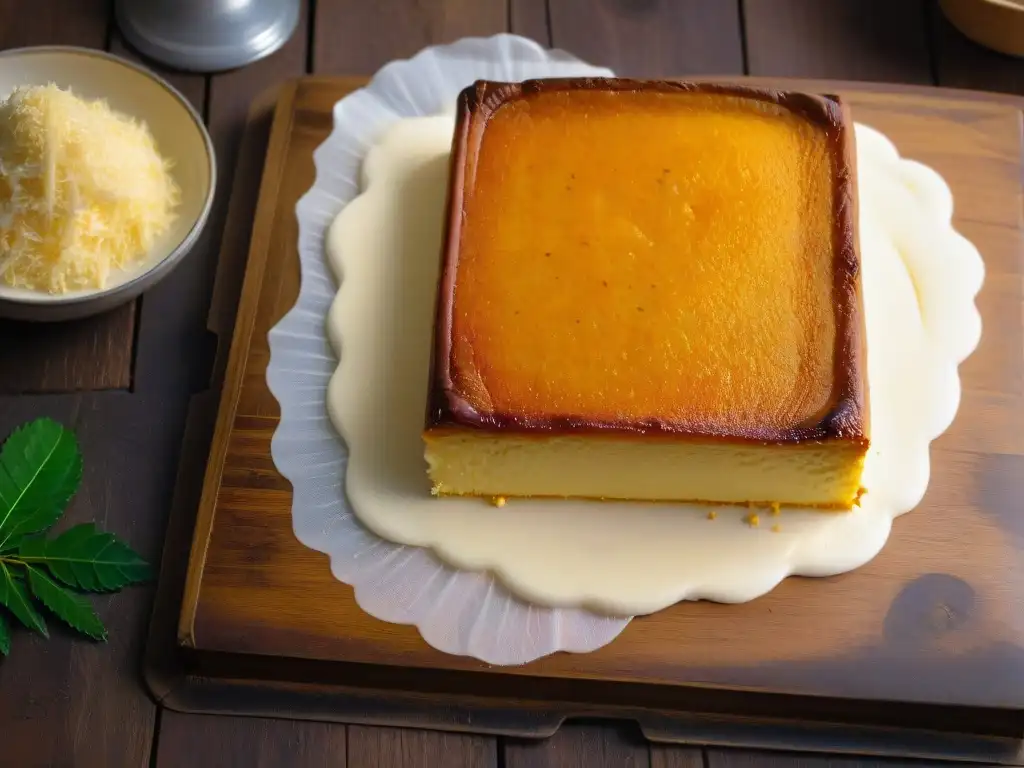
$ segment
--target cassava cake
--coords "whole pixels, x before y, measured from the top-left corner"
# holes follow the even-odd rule
[[[839,98],[726,85],[613,79],[570,79],[508,83],[478,82],[459,95],[425,431],[426,459],[434,493],[494,497],[555,497],[795,505],[844,510],[859,498],[863,463],[869,443],[869,413],[857,225],[853,124]]]

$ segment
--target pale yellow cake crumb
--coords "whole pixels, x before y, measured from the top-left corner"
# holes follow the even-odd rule
[[[752,527],[759,527],[759,515],[755,513],[752,513],[747,515],[744,519],[744,523],[745,522]]]
[[[507,502],[506,497],[502,496],[498,496],[491,499],[491,504],[496,507],[500,508],[505,506]]]

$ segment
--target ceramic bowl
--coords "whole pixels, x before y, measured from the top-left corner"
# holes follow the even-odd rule
[[[112,109],[146,122],[162,155],[172,163],[171,173],[181,190],[181,201],[174,224],[139,263],[128,269],[112,271],[105,288],[74,291],[57,295],[0,285],[0,316],[31,321],[69,320],[103,312],[131,300],[166,276],[191,251],[207,220],[216,187],[216,167],[213,145],[200,117],[180,92],[155,74],[138,65],[104,52],[70,47],[34,47],[0,52],[0,98],[6,98],[16,86],[55,84],[87,99],[104,98]]]

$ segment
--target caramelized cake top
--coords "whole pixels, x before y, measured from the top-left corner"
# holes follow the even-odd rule
[[[449,229],[438,316],[431,423],[513,428],[614,429],[776,440],[866,436],[858,265],[854,220],[852,129],[835,99],[730,87],[590,80],[477,85],[462,94],[454,152]]]

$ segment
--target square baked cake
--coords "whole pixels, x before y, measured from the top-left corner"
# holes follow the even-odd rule
[[[724,85],[612,79],[571,79],[508,83],[478,82],[459,96],[447,215],[424,442],[434,493],[494,497],[549,497],[799,505],[842,510],[857,501],[869,438],[868,391],[858,243],[853,125],[837,97]]]

